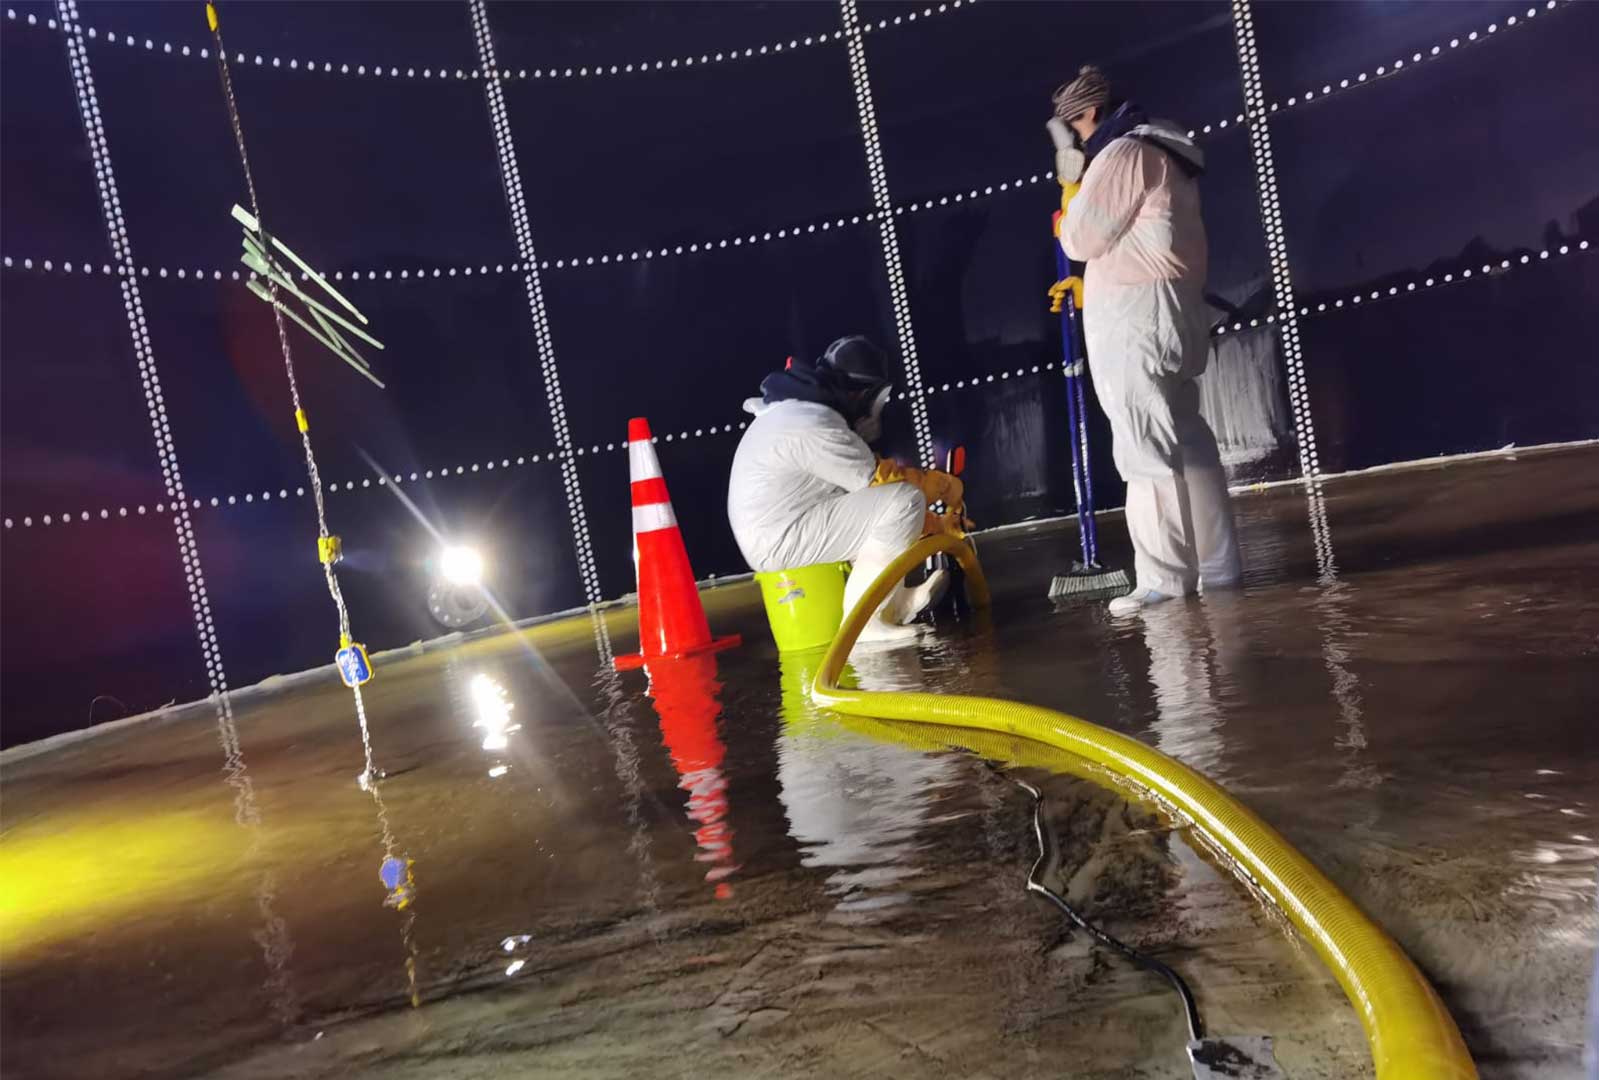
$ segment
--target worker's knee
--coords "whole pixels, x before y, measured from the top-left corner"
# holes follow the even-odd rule
[[[878,508],[876,524],[872,531],[875,539],[907,546],[921,535],[924,517],[927,506],[925,497],[919,489],[909,483],[893,483],[876,489]]]

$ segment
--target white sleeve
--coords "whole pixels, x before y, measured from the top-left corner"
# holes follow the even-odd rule
[[[797,441],[794,447],[800,468],[850,493],[869,486],[876,472],[877,459],[867,443],[837,414],[833,414],[831,421],[811,428],[804,439]]]
[[[1062,248],[1070,259],[1087,262],[1103,256],[1122,238],[1136,218],[1153,183],[1158,182],[1158,172],[1144,146],[1131,138],[1115,139],[1098,155],[1088,169],[1078,194],[1071,200],[1062,224],[1060,237]]]

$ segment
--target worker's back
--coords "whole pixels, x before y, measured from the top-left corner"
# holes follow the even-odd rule
[[[1073,199],[1063,231],[1068,255],[1088,261],[1085,285],[1138,285],[1174,279],[1201,289],[1208,271],[1208,250],[1196,173],[1203,168],[1203,154],[1190,138],[1168,121],[1157,120],[1133,128],[1128,134],[1112,141],[1089,165],[1080,193]],[[1131,223],[1118,227],[1131,212]]]
[[[734,536],[748,564],[755,570],[782,569],[766,564],[787,530],[800,515],[822,501],[869,486],[876,467],[875,455],[839,412],[819,403],[791,400],[755,406],[756,412],[735,453],[729,484],[728,513]]]

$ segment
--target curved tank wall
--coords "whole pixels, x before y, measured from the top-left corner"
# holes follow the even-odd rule
[[[425,607],[431,537],[394,489],[443,530],[483,542],[497,595],[514,618],[556,611],[632,590],[624,421],[648,414],[697,572],[743,572],[722,508],[743,398],[788,355],[813,355],[838,334],[863,331],[902,352],[909,325],[935,447],[967,446],[973,515],[986,526],[1072,512],[1057,327],[1043,300],[1053,274],[1048,224],[1057,197],[1043,125],[1050,90],[1081,62],[1098,61],[1150,111],[1191,125],[1209,160],[1203,187],[1219,328],[1203,398],[1236,482],[1296,476],[1304,441],[1325,471],[1599,435],[1599,279],[1588,245],[1599,225],[1599,75],[1582,43],[1599,36],[1599,11],[1583,4],[1265,4],[1246,9],[1256,41],[1240,55],[1237,8],[1222,3],[1028,4],[734,4],[407,3],[226,5],[225,29],[260,198],[276,229],[359,305],[388,347],[374,359],[389,387],[380,392],[294,333],[356,634],[376,650],[439,634]],[[219,655],[233,686],[328,661],[338,628],[315,561],[315,521],[269,312],[246,291],[230,209],[244,188],[200,6],[135,1],[79,9],[14,1],[0,17],[0,467],[4,742],[11,744],[208,693]],[[514,162],[537,259],[553,352],[542,354],[505,179],[506,151]],[[198,648],[185,523],[199,558],[215,651]],[[869,91],[887,191],[874,190],[856,94]],[[1105,426],[1091,426],[1102,505],[1120,502]],[[477,16],[487,20],[507,127],[494,125]],[[91,78],[106,146],[92,153],[74,81]],[[889,413],[888,448],[916,453],[908,401]],[[170,435],[185,487],[179,516],[155,445]],[[573,504],[582,507],[595,570],[584,574]],[[887,259],[878,210],[885,195],[899,258]],[[132,248],[121,262],[108,239],[109,207]],[[861,21],[859,66],[841,29],[852,10]],[[121,273],[136,275],[141,308],[130,318]],[[1261,179],[1280,197],[1280,218],[1262,212]],[[159,371],[160,398],[149,397],[143,356]],[[1282,347],[1289,322],[1303,353]]]

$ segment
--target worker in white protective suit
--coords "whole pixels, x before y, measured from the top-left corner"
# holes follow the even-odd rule
[[[928,502],[961,502],[960,480],[946,474],[910,469],[877,458],[869,445],[881,431],[881,414],[892,392],[885,355],[863,337],[853,336],[836,340],[814,364],[796,360],[761,382],[762,397],[746,400],[744,409],[755,417],[740,441],[732,466],[727,509],[734,536],[749,566],[760,573],[831,562],[852,562],[843,599],[848,613],[882,571],[928,530]],[[940,569],[914,589],[902,584],[891,593],[861,636],[862,641],[904,640],[915,635],[907,624],[944,594],[948,576]]]
[[[1114,462],[1127,485],[1125,516],[1135,552],[1136,583],[1133,592],[1110,602],[1112,613],[1129,613],[1197,590],[1237,586],[1242,570],[1232,510],[1215,437],[1200,412],[1198,379],[1208,361],[1210,314],[1202,294],[1207,271],[1207,244],[1197,184],[1204,158],[1191,139],[1169,122],[1148,119],[1136,105],[1116,99],[1104,74],[1085,66],[1077,77],[1054,92],[1055,115],[1048,126],[1056,147],[1057,175],[1063,189],[1060,241],[1068,258],[1087,263],[1081,295],[1087,352],[1097,394],[1112,428]]]

